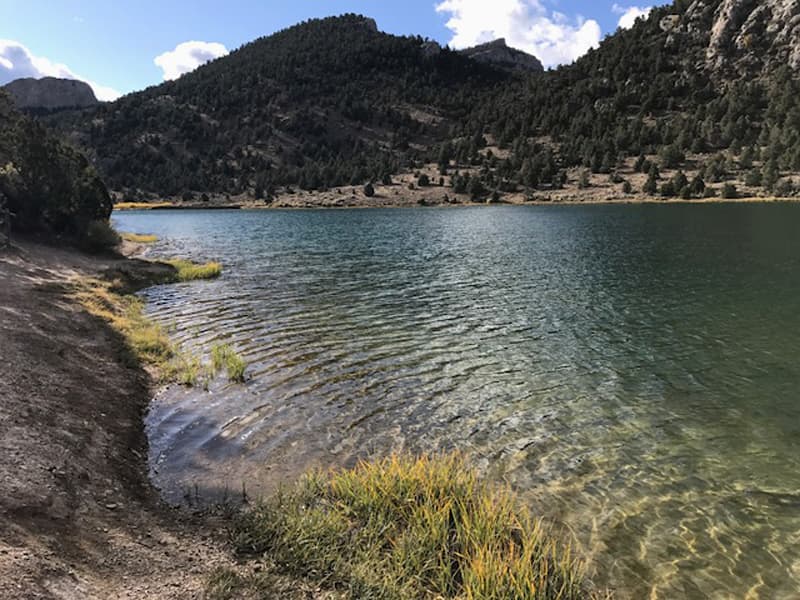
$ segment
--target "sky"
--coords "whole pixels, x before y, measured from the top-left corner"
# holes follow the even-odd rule
[[[421,35],[457,49],[504,37],[510,45],[534,54],[549,68],[573,61],[620,27],[630,27],[638,16],[647,15],[651,3],[607,0],[258,0],[0,0],[0,86],[19,77],[57,76],[88,81],[100,100],[109,100],[179,76],[250,41],[307,19],[354,12],[375,18],[382,32]]]

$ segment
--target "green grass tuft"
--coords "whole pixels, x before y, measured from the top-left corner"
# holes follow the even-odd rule
[[[243,383],[245,380],[246,363],[242,357],[228,344],[220,344],[213,347],[211,352],[212,362],[212,371],[215,373],[224,369],[226,371],[228,378],[231,382]]]
[[[370,463],[361,463],[354,469],[306,476],[296,488],[262,503],[243,515],[234,536],[238,552],[263,556],[287,575],[313,581],[327,589],[345,590],[348,598],[495,600],[571,600],[594,597],[586,590],[583,564],[572,555],[569,547],[558,543],[508,490],[496,490],[481,482],[460,454],[430,458],[394,457]]]
[[[222,271],[222,267],[220,263],[216,262],[209,262],[205,264],[197,264],[187,260],[178,259],[162,261],[176,269],[176,280],[183,282],[213,279],[219,277]]]

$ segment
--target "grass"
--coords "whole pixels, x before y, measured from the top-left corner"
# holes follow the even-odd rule
[[[107,281],[85,277],[76,279],[73,283],[74,296],[87,311],[107,322],[124,337],[127,347],[126,362],[132,366],[136,364],[143,364],[154,368],[162,382],[175,381],[188,386],[196,386],[203,371],[201,361],[181,351],[173,344],[164,328],[145,317],[143,300],[133,294],[123,293],[126,285],[120,281]]]
[[[156,208],[162,208],[171,207],[175,204],[168,202],[156,202],[152,203],[142,202],[119,202],[114,205],[114,210],[150,210]]]
[[[231,382],[244,383],[245,379],[246,362],[229,344],[220,344],[214,346],[211,353],[212,363],[212,372],[216,373],[224,369],[226,371],[228,378]]]
[[[218,262],[210,262],[203,264],[199,264],[183,259],[172,259],[163,261],[163,262],[170,265],[176,269],[176,277],[177,281],[185,282],[199,280],[204,280],[213,279],[219,277],[222,271],[222,265]]]
[[[354,469],[307,475],[296,487],[254,507],[242,516],[233,536],[239,553],[259,556],[287,575],[342,593],[346,598],[472,600],[568,600],[596,597],[587,591],[582,563],[572,555],[569,547],[558,543],[507,489],[494,489],[480,480],[461,455],[414,458],[399,455],[375,462],[362,462]],[[231,585],[239,594],[246,581],[217,578],[214,597],[226,599],[225,588]],[[253,590],[267,598],[267,590]]]
[[[134,243],[141,244],[152,244],[158,241],[158,237],[155,235],[142,234],[130,233],[121,233],[120,235],[123,240]]]

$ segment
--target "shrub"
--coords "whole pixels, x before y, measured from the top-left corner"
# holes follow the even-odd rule
[[[375,191],[374,187],[372,183],[368,183],[363,187],[363,192],[366,197],[370,198],[375,196]]]
[[[508,490],[494,490],[480,481],[462,457],[455,455],[430,458],[394,457],[371,463],[362,462],[352,470],[310,474],[291,491],[283,492],[244,514],[234,532],[234,543],[241,554],[265,555],[289,575],[311,579],[327,587],[348,590],[350,598],[395,598],[399,600],[429,598],[549,600],[557,598],[568,600],[591,597],[584,584],[583,565],[573,557],[569,548],[557,543]]]
[[[791,180],[786,179],[782,179],[776,184],[774,191],[776,196],[781,197],[785,197],[792,196],[795,190],[794,186]]]
[[[590,180],[589,169],[581,169],[578,180],[578,185],[577,183],[579,189],[585,189],[591,186]]]
[[[92,252],[101,252],[113,249],[121,243],[121,238],[107,220],[96,220],[90,222],[87,227],[81,243],[84,248]]]
[[[758,169],[753,169],[746,174],[745,179],[745,184],[752,187],[758,187],[762,185],[763,181],[762,173]]]
[[[676,196],[676,190],[674,184],[670,181],[663,183],[660,190],[661,196],[666,197],[672,197]]]
[[[430,184],[430,180],[428,176],[429,175],[423,173],[423,174],[419,175],[418,180],[418,185],[421,187],[428,187]]]
[[[722,189],[721,195],[723,199],[736,199],[738,196],[738,192],[736,186],[730,183],[725,183]]]
[[[623,193],[628,194],[632,194],[633,192],[633,188],[630,182],[626,180],[626,181],[623,182],[622,189]]]

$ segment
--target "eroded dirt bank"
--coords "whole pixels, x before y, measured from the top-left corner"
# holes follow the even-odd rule
[[[221,518],[196,516],[164,507],[146,479],[146,442],[141,418],[148,405],[150,380],[145,372],[126,358],[124,340],[100,320],[88,314],[69,296],[69,277],[84,275],[97,276],[107,269],[137,269],[137,263],[119,259],[95,259],[76,252],[24,242],[10,250],[0,250],[0,598],[108,599],[113,598],[200,598],[208,572],[230,562]]]

